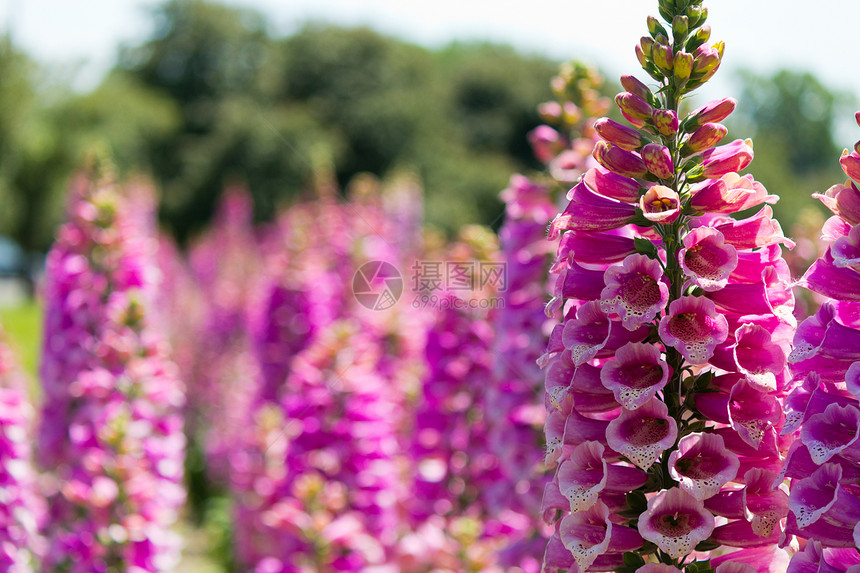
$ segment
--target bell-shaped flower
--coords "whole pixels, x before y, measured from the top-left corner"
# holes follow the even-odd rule
[[[668,449],[674,444],[678,434],[677,422],[668,414],[668,408],[664,403],[656,399],[652,399],[634,411],[622,409],[621,414],[610,422],[606,429],[606,441],[610,448],[625,456],[638,467],[646,470]]]
[[[785,237],[779,224],[773,217],[773,212],[771,206],[766,206],[758,213],[751,217],[740,220],[730,220],[714,225],[723,234],[726,241],[739,249],[750,249],[767,246],[773,244],[783,244],[790,248],[794,248],[794,243]]]
[[[667,382],[671,369],[662,357],[659,349],[652,344],[629,343],[616,351],[614,360],[608,361],[600,370],[600,379],[604,387],[612,391],[616,401],[628,410],[634,410],[642,406],[653,398],[658,391],[663,389]]]
[[[564,230],[587,231],[591,232],[612,230],[622,227],[630,221],[635,214],[635,208],[629,204],[605,197],[589,189],[584,182],[580,181],[570,192],[570,201],[564,212],[557,216],[551,223],[549,234],[553,236]]]
[[[801,431],[801,440],[808,449],[812,458],[815,463],[821,464],[826,462],[836,454],[844,454],[858,449],[856,443],[860,434],[860,410],[851,405],[841,406],[836,403],[832,403],[822,412],[814,415],[804,422]]]
[[[674,488],[658,493],[648,501],[647,508],[640,516],[638,522],[638,531],[643,538],[654,543],[664,552],[676,560],[693,552],[696,546],[710,536],[714,529],[715,521],[711,512],[705,509],[702,501],[678,488]]]
[[[730,563],[749,565],[755,573],[785,573],[789,560],[789,554],[784,550],[772,546],[746,548],[722,554],[711,558],[711,566],[717,568]]]
[[[836,505],[840,490],[840,481],[842,474],[840,466],[836,464],[824,464],[817,469],[807,478],[799,480],[793,486],[789,498],[789,509],[793,513],[798,528],[803,529],[818,521],[823,515]]]
[[[832,254],[829,249],[823,258],[817,259],[801,279],[798,284],[827,297],[843,301],[860,302],[860,273],[846,267],[836,267]]]
[[[604,458],[605,447],[595,440],[578,444],[571,453],[569,458],[560,465],[557,474],[559,490],[569,501],[571,512],[583,511],[596,503],[600,494],[605,490],[626,493],[644,485],[647,479],[647,474],[641,470],[629,467],[608,464]]]
[[[699,212],[712,213],[733,213],[764,203],[772,204],[777,202],[779,196],[773,195],[768,195],[764,186],[753,179],[751,175],[740,176],[734,172],[730,172],[718,179],[710,180],[701,184],[698,188],[694,190],[688,206]]]
[[[580,571],[586,571],[598,556],[606,552],[609,546],[613,525],[609,518],[610,512],[607,506],[601,502],[597,502],[589,508],[583,511],[567,515],[561,521],[559,528],[561,540],[564,546],[572,555]]]
[[[748,139],[743,141],[739,139],[729,144],[706,150],[702,153],[703,161],[703,174],[705,178],[712,179],[718,178],[728,173],[741,171],[753,160],[753,154],[752,141]]]
[[[604,271],[598,270],[587,269],[577,264],[574,260],[568,262],[568,268],[559,273],[559,280],[556,287],[562,290],[555,292],[556,296],[560,296],[566,299],[572,299],[586,301],[594,300],[600,298],[600,294],[605,286],[604,277]]]
[[[777,378],[785,373],[787,361],[786,356],[782,348],[778,345],[773,343],[771,333],[757,325],[745,324],[739,328],[735,334],[737,342],[734,348],[734,358],[740,372],[744,374],[751,386],[764,392],[777,390]]]
[[[840,159],[840,163],[844,172],[845,172],[847,176],[856,181],[860,182],[860,154],[856,151],[849,153],[846,151]]]
[[[837,239],[830,247],[831,254],[833,258],[833,264],[839,268],[848,268],[860,273],[860,224],[854,226],[848,234]]]
[[[668,224],[676,220],[680,215],[680,199],[677,193],[668,187],[661,185],[654,185],[640,198],[639,205],[644,217],[652,222],[660,224]]]
[[[850,225],[857,225],[860,221],[860,191],[853,182],[848,182],[847,186],[838,184],[831,187],[823,194],[813,194],[813,197],[817,198],[830,210]]]
[[[778,524],[789,512],[788,495],[780,489],[773,487],[776,477],[776,473],[760,468],[755,468],[745,472],[744,477],[745,486],[743,493],[745,516],[749,522],[752,530],[759,538],[770,538],[776,530]]]
[[[663,274],[660,262],[640,254],[633,254],[625,258],[621,266],[611,266],[605,271],[604,278],[606,286],[601,293],[600,306],[603,313],[620,315],[622,325],[630,331],[654,320],[657,314],[664,309],[669,297],[668,288],[662,280]]]
[[[628,203],[637,203],[639,199],[639,195],[640,185],[636,180],[628,177],[624,177],[606,169],[602,166],[598,166],[590,169],[583,175],[583,180],[590,189],[604,196]]]
[[[846,390],[856,397],[860,399],[860,361],[852,363],[845,375]]]
[[[783,413],[780,402],[776,397],[760,390],[755,387],[746,380],[740,380],[734,385],[729,394],[728,407],[729,422],[742,440],[754,448],[758,448],[770,428],[774,428],[782,418]]]
[[[576,313],[576,319],[565,321],[562,337],[565,348],[570,350],[572,359],[575,366],[579,366],[595,358],[600,350],[604,348],[609,339],[612,324],[607,315],[603,313],[595,300],[580,306]]]
[[[640,152],[641,158],[650,173],[661,179],[666,180],[672,178],[675,173],[675,169],[669,149],[659,144],[651,143],[643,146]]]
[[[568,249],[574,253],[577,262],[583,264],[609,264],[622,261],[625,257],[636,252],[634,239],[630,237],[600,233],[567,232],[562,235],[560,249]]]
[[[693,433],[682,438],[678,444],[678,449],[671,453],[669,459],[669,472],[672,478],[679,482],[680,488],[699,500],[704,500],[717,494],[724,484],[735,479],[739,466],[738,456],[725,449],[725,443],[720,436],[707,433]]]
[[[648,169],[640,156],[634,152],[626,151],[621,148],[604,141],[598,141],[595,145],[593,152],[594,159],[607,169],[619,175],[629,177],[643,177],[648,173]]]
[[[712,355],[716,346],[724,342],[728,335],[728,324],[725,316],[717,312],[713,302],[703,297],[684,296],[670,303],[668,313],[659,323],[658,332],[663,342],[679,351],[691,364],[706,364]]]
[[[723,235],[718,230],[708,227],[700,227],[693,230],[683,238],[684,247],[678,253],[679,262],[686,275],[690,278],[692,282],[706,291],[714,291],[725,287],[732,272],[738,265],[738,254],[734,246],[725,243]]]

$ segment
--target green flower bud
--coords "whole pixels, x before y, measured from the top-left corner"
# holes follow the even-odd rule
[[[652,52],[654,44],[654,40],[644,35],[640,40],[640,45],[643,52],[647,58],[652,58]]]
[[[666,30],[659,22],[655,17],[649,15],[647,18],[647,25],[650,35],[654,38],[656,38],[658,34],[662,34],[665,38],[668,35]]]
[[[654,62],[658,68],[666,72],[673,72],[673,56],[672,49],[667,45],[659,44],[655,44],[653,48],[652,59],[653,57]]]
[[[693,69],[694,61],[693,55],[682,51],[675,54],[673,65],[673,71],[676,81],[681,85],[689,79]]]
[[[689,20],[687,16],[679,15],[674,18],[672,23],[673,33],[674,38],[678,41],[682,39],[687,35],[689,27]]]

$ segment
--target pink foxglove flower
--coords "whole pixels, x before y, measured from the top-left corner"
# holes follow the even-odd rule
[[[792,386],[786,366],[796,321],[789,268],[781,256],[781,246],[792,247],[771,215],[775,198],[750,176],[737,174],[752,161],[752,143],[742,140],[716,147],[727,131],[719,123],[733,111],[737,102],[729,98],[710,103],[683,118],[677,103],[709,79],[720,66],[725,46],[711,42],[701,1],[682,3],[660,2],[663,23],[652,17],[635,53],[654,86],[625,75],[616,101],[629,126],[601,120],[594,155],[599,165],[588,170],[579,182],[594,194],[586,196],[578,186],[567,196],[570,203],[548,235],[559,243],[553,272],[559,278],[547,311],[560,319],[539,362],[546,370],[547,464],[557,466],[556,475],[545,490],[543,514],[557,529],[547,546],[544,563],[547,572],[587,565],[593,570],[682,570],[731,551],[732,559],[708,567],[776,572],[786,567],[786,555],[778,550],[788,512],[786,492],[773,488],[780,471],[780,455],[791,447],[791,436],[780,436],[785,418],[781,404]],[[611,527],[638,527],[639,535],[659,546],[655,557],[638,550],[618,556],[600,519],[589,512],[592,502],[609,507]],[[613,475],[632,466],[649,474],[649,480],[622,497],[610,486]],[[792,477],[814,462],[798,449],[790,473]],[[840,262],[853,261],[853,243],[845,239],[837,252]],[[793,422],[807,414],[802,396],[793,404]],[[743,219],[733,218],[737,211],[764,204],[758,213]],[[621,204],[635,207],[635,216],[623,225]],[[832,226],[834,239],[850,234],[842,225]],[[834,276],[845,268],[832,265],[825,271]],[[814,331],[815,347],[825,336]],[[613,222],[607,207],[619,210]],[[598,293],[600,272],[606,284]]]
[[[604,279],[606,286],[601,293],[600,308],[606,314],[617,314],[621,319],[621,323],[627,330],[634,330],[654,320],[657,314],[663,311],[668,300],[668,288],[662,280],[662,271],[659,262],[638,253],[625,258],[620,267],[616,266],[609,267],[605,272]]]
[[[702,501],[680,489],[674,488],[657,494],[649,500],[647,510],[639,516],[638,529],[643,538],[654,543],[667,554],[676,559],[687,555],[693,551],[697,544],[709,537],[713,531],[715,522],[713,515],[704,508]]]

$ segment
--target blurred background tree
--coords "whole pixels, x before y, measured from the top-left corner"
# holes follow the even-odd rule
[[[10,235],[29,251],[43,251],[50,242],[70,173],[94,147],[110,152],[122,174],[142,173],[153,178],[162,193],[162,222],[183,242],[207,225],[222,189],[235,182],[245,184],[254,196],[257,221],[271,218],[278,208],[303,192],[316,173],[332,174],[343,188],[356,173],[367,171],[380,176],[405,170],[414,172],[424,181],[428,222],[450,232],[468,223],[500,224],[501,205],[496,197],[512,173],[537,168],[525,135],[540,123],[535,106],[551,98],[550,79],[558,71],[558,62],[518,53],[508,46],[480,43],[455,43],[433,51],[362,28],[351,29],[311,22],[287,37],[276,37],[260,12],[197,0],[168,0],[152,12],[153,34],[141,44],[121,49],[115,68],[90,93],[77,93],[19,51],[8,38],[0,38],[0,153],[0,197],[6,206],[0,214],[0,233]],[[775,210],[789,227],[812,190],[822,191],[841,179],[832,125],[851,101],[827,88],[809,73],[782,71],[766,78],[748,71],[739,75],[743,90],[733,133],[756,136],[754,172],[771,191],[784,197]],[[609,82],[605,94],[614,95],[618,88]]]

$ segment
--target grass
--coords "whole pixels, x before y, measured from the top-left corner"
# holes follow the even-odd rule
[[[0,308],[0,324],[5,335],[5,340],[16,354],[22,367],[33,382],[31,386],[31,397],[36,398],[39,393],[38,386],[35,382],[37,378],[39,360],[41,349],[42,310],[37,301],[32,299],[19,306],[7,308]]]

